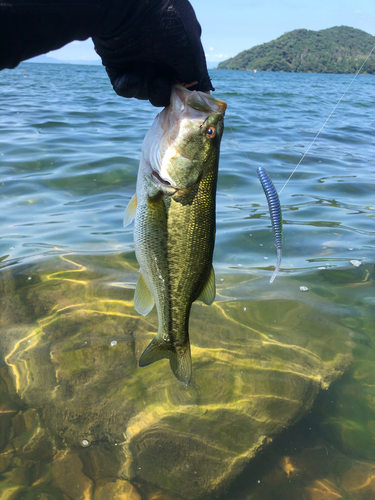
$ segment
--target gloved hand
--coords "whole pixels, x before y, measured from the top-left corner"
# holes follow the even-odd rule
[[[135,5],[123,15],[124,3],[115,0],[108,18],[97,35],[93,39],[96,51],[100,56],[116,93],[121,96],[149,100],[155,106],[165,106],[169,104],[172,84],[176,82],[183,84],[193,90],[209,91],[213,89],[207,70],[205,57],[200,40],[201,30],[193,9],[187,0],[135,0]]]

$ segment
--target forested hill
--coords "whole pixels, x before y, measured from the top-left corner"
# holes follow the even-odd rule
[[[341,26],[318,31],[312,31],[304,29],[295,30],[287,33],[273,41],[251,48],[240,53],[236,56],[220,63],[218,69],[250,70],[296,72],[327,73],[356,73],[375,44],[375,37],[361,30],[345,26]],[[366,74],[375,74],[375,49],[360,73]]]

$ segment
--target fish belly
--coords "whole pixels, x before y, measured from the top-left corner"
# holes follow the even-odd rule
[[[159,329],[157,335],[140,358],[139,366],[145,366],[159,359],[168,358],[175,376],[187,386],[191,377],[191,362],[188,326],[191,304],[199,297],[211,271],[215,231],[215,212],[214,193],[207,192],[207,184],[200,182],[186,193],[169,196],[160,194],[152,198],[146,197],[138,207],[135,229],[136,254],[146,283],[156,303],[159,321]]]

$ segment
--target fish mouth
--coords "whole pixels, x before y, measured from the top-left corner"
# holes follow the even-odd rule
[[[151,176],[157,185],[159,185],[162,189],[163,190],[172,193],[176,192],[178,189],[175,187],[168,181],[162,178],[158,172],[154,170],[151,170]]]
[[[152,176],[160,183],[166,186],[171,187],[172,187],[171,183],[161,177],[159,173],[154,170],[152,170],[151,173]]]

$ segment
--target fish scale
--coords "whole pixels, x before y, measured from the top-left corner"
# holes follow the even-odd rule
[[[141,268],[135,292],[135,309],[145,316],[156,303],[159,323],[158,332],[139,359],[139,366],[143,367],[164,358],[169,359],[171,368],[177,379],[185,385],[189,384],[192,371],[188,325],[192,302],[198,299],[210,305],[215,297],[215,284],[212,264],[215,236],[215,205],[220,143],[223,130],[223,118],[227,104],[200,92],[190,91],[175,85],[171,97],[171,105],[163,110],[156,118],[144,141],[137,182],[136,203],[134,196],[125,212],[124,225],[129,224],[136,204],[134,240],[137,259]]]

